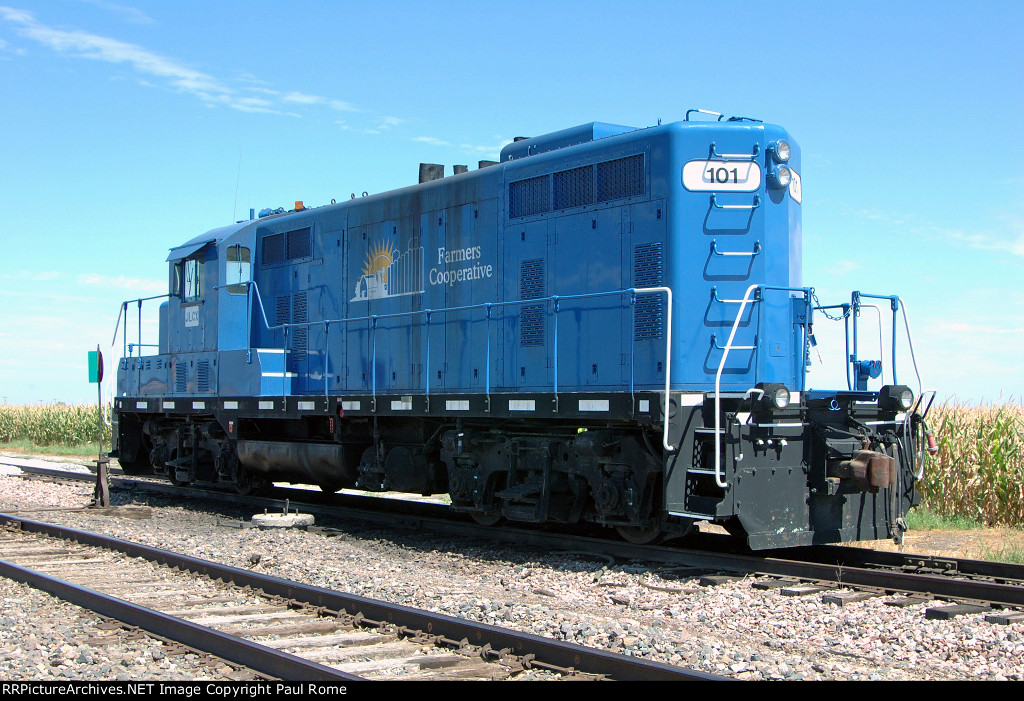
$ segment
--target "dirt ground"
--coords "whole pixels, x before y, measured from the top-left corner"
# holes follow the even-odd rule
[[[960,558],[990,560],[1006,560],[1001,554],[1016,552],[1019,556],[1024,553],[1024,531],[1004,528],[982,528],[971,530],[930,530],[910,531],[906,533],[903,551],[907,553]],[[850,545],[888,551],[899,551],[900,547],[889,541],[866,541]]]

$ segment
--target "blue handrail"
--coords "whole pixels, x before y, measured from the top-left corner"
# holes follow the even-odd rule
[[[270,324],[256,280],[240,283],[247,285],[247,299],[257,302],[266,331],[284,331],[286,346],[288,330],[294,328],[310,328],[323,325],[325,329],[324,342],[325,371],[324,396],[330,395],[326,369],[328,335],[327,330],[331,324],[369,323],[371,332],[371,397],[376,400],[376,329],[381,320],[418,317],[424,317],[428,330],[424,352],[427,360],[424,394],[430,395],[430,338],[429,327],[432,315],[484,310],[486,323],[486,353],[485,394],[491,395],[490,361],[491,355],[491,324],[494,308],[519,307],[527,305],[550,304],[554,320],[553,339],[553,391],[558,396],[558,314],[562,301],[578,300],[627,295],[635,318],[635,306],[638,295],[666,295],[667,301],[665,336],[665,398],[667,403],[671,384],[671,342],[672,298],[671,289],[666,287],[630,288],[600,292],[559,295],[523,300],[495,301],[435,309],[415,310],[293,323]],[[630,352],[630,394],[634,391],[635,354]],[[664,444],[667,450],[675,450],[668,442],[668,410],[664,412]],[[247,340],[251,344],[251,312],[247,312]],[[254,296],[248,292],[249,287],[256,291]],[[248,355],[250,363],[252,349],[250,345]]]
[[[332,324],[369,323],[374,334],[379,321],[399,318],[424,317],[426,327],[431,325],[431,315],[484,310],[488,327],[486,351],[488,363],[485,376],[486,392],[490,392],[490,342],[489,323],[493,319],[492,310],[496,307],[518,307],[550,302],[554,318],[553,349],[554,372],[553,389],[558,392],[557,364],[558,315],[561,301],[628,295],[630,306],[635,307],[637,295],[667,294],[668,289],[659,287],[645,288],[628,288],[603,292],[583,293],[568,295],[552,295],[547,297],[482,303],[434,309],[414,310],[303,322],[292,322],[270,325],[257,281],[242,282],[255,290],[255,301],[259,306],[260,315],[267,331],[283,330],[286,334],[289,329],[316,327],[322,325],[326,328]],[[429,368],[429,357],[430,335],[428,332],[425,351]],[[375,340],[371,337],[372,359],[375,367]],[[424,389],[426,394],[430,393],[428,372]],[[371,383],[371,390],[375,393],[375,375]],[[247,328],[248,337],[251,342],[251,328]],[[632,372],[630,391],[633,391]],[[666,345],[666,356],[670,346]]]

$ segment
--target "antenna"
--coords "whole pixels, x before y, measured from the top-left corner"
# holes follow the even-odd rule
[[[240,150],[238,165],[238,168],[236,176],[236,187],[234,200],[233,211],[231,221],[236,222],[238,188],[239,185],[242,156],[242,151]]]

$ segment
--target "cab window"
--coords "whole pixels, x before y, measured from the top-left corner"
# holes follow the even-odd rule
[[[194,258],[183,260],[183,277],[182,298],[184,302],[198,301],[201,297],[201,265],[200,261]]]
[[[228,248],[226,252],[226,260],[225,281],[228,285],[226,289],[229,294],[246,294],[248,285],[251,278],[251,254],[250,249],[237,245]]]

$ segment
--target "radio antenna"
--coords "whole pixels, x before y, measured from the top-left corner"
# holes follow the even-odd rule
[[[233,211],[231,221],[234,222],[236,221],[237,206],[237,201],[238,189],[240,177],[240,172],[242,156],[242,152],[240,149],[239,157],[237,174],[236,175],[236,187],[234,200]]]

